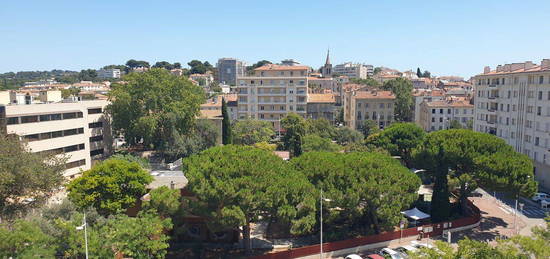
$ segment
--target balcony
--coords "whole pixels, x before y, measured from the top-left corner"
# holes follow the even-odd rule
[[[286,92],[258,92],[257,96],[286,96]]]
[[[495,84],[489,84],[488,87],[492,88],[496,88],[498,86]]]
[[[491,95],[486,98],[493,100],[497,98],[499,98],[499,96],[497,95]]]

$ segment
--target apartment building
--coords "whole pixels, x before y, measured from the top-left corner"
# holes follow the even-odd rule
[[[358,128],[367,120],[372,120],[376,122],[381,129],[387,127],[394,121],[395,95],[390,91],[368,90],[352,90],[344,92],[344,113],[344,119],[345,125],[354,129]]]
[[[311,69],[307,66],[297,65],[281,65],[269,64],[255,69],[252,76],[239,77],[236,89],[238,97],[238,119],[250,118],[271,121],[274,127],[279,127],[279,120],[287,115],[287,113],[292,112],[299,114],[305,118],[306,116],[306,111],[308,88],[308,75]]]
[[[2,107],[3,111],[0,115],[0,125],[4,125],[1,131],[10,134],[16,134],[26,141],[31,152],[50,152],[54,154],[64,155],[68,158],[64,175],[69,178],[73,178],[79,175],[81,171],[90,169],[93,161],[112,151],[111,146],[112,140],[110,128],[103,112],[108,102],[104,100],[95,100],[93,101],[48,103],[42,104],[14,105],[7,105]]]
[[[550,191],[550,59],[545,59],[538,65],[530,61],[519,63],[500,65],[493,71],[489,67],[485,67],[484,72],[474,77],[475,97],[475,111],[474,130],[489,133],[502,138],[509,144],[514,147],[516,151],[524,153],[533,159],[535,168],[535,177],[543,188]]]
[[[449,97],[442,100],[432,101],[425,101],[421,103],[419,115],[419,125],[427,132],[445,129],[449,129],[452,121],[456,121],[460,123],[462,127],[467,128],[473,122],[474,112],[474,105],[470,104],[468,99],[457,97]]]
[[[237,95],[235,94],[225,94],[221,95],[218,95],[214,97],[209,99],[204,103],[200,105],[200,108],[201,112],[206,111],[218,111],[221,116],[222,108],[222,98],[225,99],[227,107],[228,115],[229,117],[232,121],[237,119]]]
[[[99,69],[101,70],[97,70],[97,77],[100,78],[119,78],[121,77],[121,73],[120,69]]]
[[[245,72],[245,68],[246,64],[244,62],[234,58],[220,58],[217,63],[218,75],[218,82],[225,84],[232,85],[237,85],[237,78],[244,76]]]
[[[413,111],[414,117],[414,121],[417,125],[421,126],[420,119],[420,105],[424,102],[430,102],[434,101],[443,100],[445,97],[445,91],[441,89],[414,89],[412,94],[414,103]]]
[[[341,75],[346,76],[350,78],[354,78],[365,79],[374,75],[374,67],[371,65],[360,64],[356,64],[349,62],[345,62],[347,63],[337,65],[332,69],[332,73]]]
[[[330,92],[328,93],[312,93],[308,94],[307,99],[307,118],[316,119],[323,118],[334,124],[340,106],[337,106],[336,103],[335,94]]]

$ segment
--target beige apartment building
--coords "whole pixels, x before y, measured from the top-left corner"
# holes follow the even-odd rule
[[[287,113],[292,112],[296,113],[306,118],[307,106],[308,82],[309,67],[300,65],[281,65],[269,64],[255,69],[252,76],[238,77],[238,83],[236,89],[238,97],[238,110],[237,108],[238,119],[242,119],[249,118],[270,121],[276,129],[279,127],[279,120],[285,117]]]
[[[334,124],[340,106],[337,106],[336,103],[335,94],[330,92],[328,93],[312,93],[308,94],[307,109],[307,118],[314,119],[319,119],[323,118]]]
[[[462,127],[467,128],[472,122],[474,115],[474,107],[467,99],[458,97],[447,97],[446,99],[434,101],[425,101],[420,104],[419,121],[419,125],[427,132],[445,129],[449,129],[452,121],[456,121],[460,123]]]
[[[0,106],[0,124],[3,128],[1,132],[9,134],[16,134],[26,141],[31,152],[49,152],[60,155],[64,155],[68,158],[64,175],[69,178],[73,178],[79,175],[81,171],[90,169],[94,159],[98,159],[111,151],[112,138],[109,125],[104,115],[104,109],[108,102],[104,100],[93,100],[93,101],[46,103],[42,104],[12,105]]]
[[[364,121],[371,120],[376,121],[380,128],[384,128],[390,125],[394,121],[395,95],[390,91],[368,90],[351,90],[344,93],[343,103],[344,109],[344,117],[345,125],[354,129],[356,129],[361,126]]]
[[[532,62],[516,63],[500,65],[493,71],[489,67],[485,67],[484,72],[474,77],[475,97],[475,111],[474,130],[489,133],[502,138],[517,151],[526,154],[534,161],[535,169],[535,177],[540,187],[550,191],[550,59],[544,59],[539,65]]]
[[[420,119],[420,105],[424,102],[430,102],[434,101],[443,100],[445,97],[445,91],[441,89],[414,89],[412,94],[413,98],[414,105],[413,110],[414,117],[414,121],[417,125],[421,126]]]

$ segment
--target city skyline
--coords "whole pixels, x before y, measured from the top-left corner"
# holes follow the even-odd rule
[[[317,69],[325,62],[326,49],[330,47],[332,65],[349,61],[406,70],[419,68],[431,71],[433,75],[458,75],[468,78],[482,72],[484,66],[531,60],[537,62],[545,57],[550,36],[540,32],[540,28],[550,28],[550,20],[546,18],[550,3],[542,1],[515,3],[504,1],[445,3],[430,1],[419,3],[396,2],[392,3],[373,3],[351,2],[346,5],[336,5],[330,2],[295,2],[281,1],[256,5],[248,0],[230,4],[225,2],[193,3],[172,2],[161,4],[133,1],[80,3],[74,4],[68,1],[57,1],[52,4],[35,1],[30,3],[5,3],[0,13],[5,21],[0,31],[6,40],[0,42],[0,72],[61,69],[78,70],[113,64],[122,64],[132,58],[152,62],[159,61],[180,62],[184,65],[192,59],[207,60],[214,65],[219,57],[234,57],[251,64],[264,59],[276,62],[290,58]],[[521,44],[505,44],[522,38]],[[507,19],[507,15],[513,15],[515,19]]]

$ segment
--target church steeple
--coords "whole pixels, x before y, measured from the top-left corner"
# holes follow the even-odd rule
[[[330,58],[329,57],[330,53],[330,49],[327,49],[327,53],[325,65],[330,65]]]

